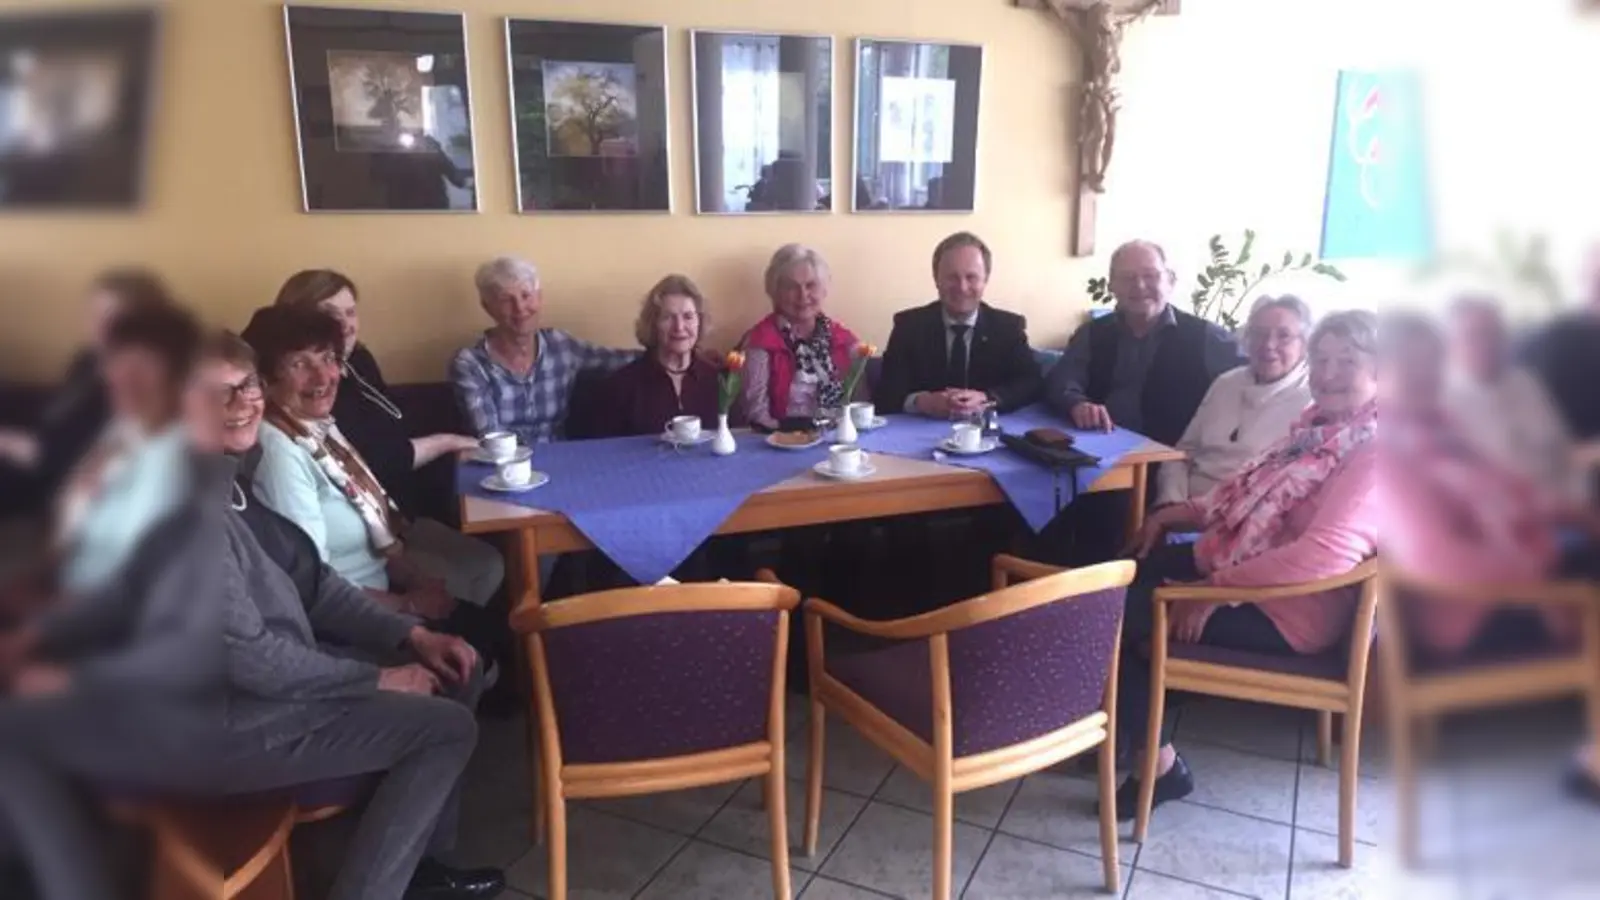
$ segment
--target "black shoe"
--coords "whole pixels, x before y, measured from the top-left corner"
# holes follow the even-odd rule
[[[430,859],[424,859],[419,864],[405,895],[406,900],[478,900],[495,897],[506,887],[504,873],[496,869],[460,869],[447,866]]]
[[[1194,791],[1194,777],[1182,757],[1177,756],[1171,770],[1157,778],[1154,788],[1152,810],[1167,802],[1184,798]],[[1124,822],[1136,819],[1141,782],[1131,774],[1116,791],[1116,820]],[[1096,814],[1099,810],[1097,803]]]
[[[1574,765],[1567,773],[1563,781],[1564,788],[1573,798],[1591,803],[1600,804],[1600,782],[1582,766]]]

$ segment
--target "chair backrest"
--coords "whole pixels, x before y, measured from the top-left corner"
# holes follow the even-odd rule
[[[795,590],[781,586],[750,584],[692,584],[623,589],[562,600],[513,619],[518,629],[535,632],[535,680],[550,710],[563,764],[613,763],[664,758],[745,745],[768,739],[775,705],[783,690],[789,613],[799,600]]]

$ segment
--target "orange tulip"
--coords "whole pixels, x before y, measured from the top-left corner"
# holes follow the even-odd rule
[[[736,351],[729,351],[725,359],[725,366],[730,371],[737,371],[743,368],[745,361],[745,357],[743,353]]]

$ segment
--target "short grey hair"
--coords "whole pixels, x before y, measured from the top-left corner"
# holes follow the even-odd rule
[[[1300,336],[1307,339],[1315,326],[1314,316],[1308,304],[1298,296],[1292,294],[1277,295],[1262,295],[1252,305],[1247,322],[1253,322],[1258,315],[1270,309],[1282,309],[1292,314],[1300,322]]]
[[[1332,336],[1346,340],[1358,351],[1366,356],[1375,358],[1378,353],[1379,318],[1372,311],[1358,309],[1334,312],[1323,319],[1314,327],[1307,348],[1313,348],[1323,337]]]
[[[524,285],[535,288],[539,283],[538,269],[531,263],[515,257],[501,256],[484,263],[478,267],[474,276],[474,283],[481,300],[486,300],[493,294],[513,286]]]
[[[1164,269],[1171,269],[1167,252],[1161,244],[1147,239],[1134,239],[1123,243],[1114,250],[1109,261],[1109,268],[1114,269],[1121,258],[1128,253],[1138,249],[1148,250],[1156,256]]]
[[[831,272],[825,260],[819,252],[807,246],[795,242],[780,247],[773,255],[765,271],[764,280],[765,291],[770,298],[774,296],[779,278],[790,269],[797,265],[804,264],[811,265],[824,280],[830,279]]]

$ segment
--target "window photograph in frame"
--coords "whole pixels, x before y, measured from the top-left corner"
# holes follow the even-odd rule
[[[671,191],[665,27],[522,19],[505,21],[519,212],[671,212]]]
[[[856,41],[856,85],[854,144],[855,180],[851,209],[856,212],[971,212],[975,209],[979,114],[984,48],[976,45],[861,39]]]
[[[832,150],[833,40],[827,36],[709,31],[691,32],[691,73],[694,108],[696,211],[703,214],[830,212],[835,208]]]
[[[309,212],[476,212],[478,207],[465,22],[461,14],[287,5],[284,12],[304,209]]]

